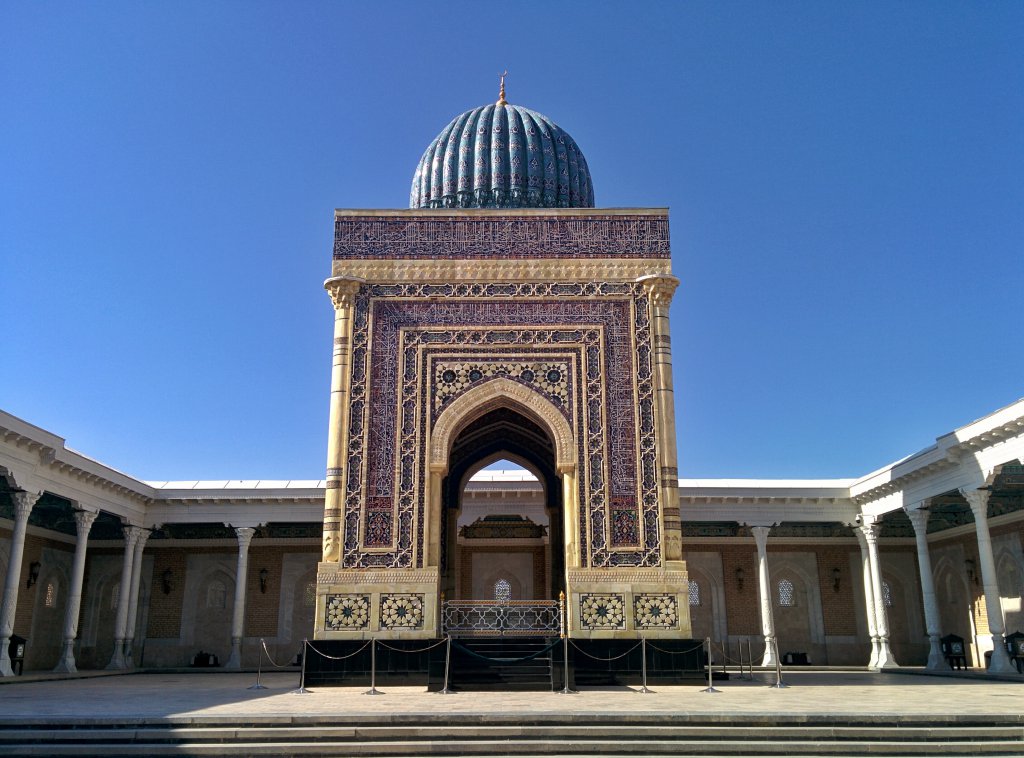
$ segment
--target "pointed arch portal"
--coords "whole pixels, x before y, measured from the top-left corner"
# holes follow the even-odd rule
[[[572,483],[574,446],[572,431],[559,410],[540,395],[508,379],[498,378],[474,389],[457,399],[439,418],[431,437],[431,469],[440,480],[438,509],[430,517],[436,525],[442,589],[448,597],[471,596],[474,574],[480,585],[482,571],[489,578],[510,580],[511,567],[503,573],[502,561],[513,563],[529,573],[529,581],[519,582],[516,586],[531,586],[530,596],[519,599],[556,599],[565,582],[566,553],[571,547],[565,538],[566,527],[576,516],[565,509],[565,489]],[[492,546],[478,546],[475,552],[462,547],[458,522],[470,476],[489,462],[503,457],[521,461],[539,480],[549,528],[543,549],[529,543],[517,546],[507,539],[497,539]],[[503,516],[518,517],[514,503],[500,506]]]

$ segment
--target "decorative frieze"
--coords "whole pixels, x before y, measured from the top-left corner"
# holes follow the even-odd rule
[[[642,213],[623,216],[594,212],[585,214],[526,215],[445,213],[379,215],[336,215],[334,258],[364,260],[381,259],[454,258],[459,259],[642,258],[669,259],[670,241],[667,215]]]

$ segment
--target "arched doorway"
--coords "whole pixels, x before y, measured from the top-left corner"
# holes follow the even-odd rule
[[[457,433],[451,445],[448,471],[441,484],[442,588],[448,598],[492,600],[499,582],[506,582],[512,600],[554,600],[564,586],[565,550],[562,486],[556,467],[555,444],[544,428],[519,410],[507,405],[502,405],[480,413]],[[494,462],[503,459],[521,467],[519,481],[496,482],[485,474],[473,477]]]

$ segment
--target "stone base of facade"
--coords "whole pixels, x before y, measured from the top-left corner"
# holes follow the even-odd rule
[[[567,611],[570,636],[578,638],[607,639],[635,639],[640,636],[651,638],[689,638],[691,634],[688,599],[688,578],[685,562],[679,561],[666,568],[569,569],[567,573],[568,586]]]
[[[335,639],[432,639],[438,636],[439,575],[437,569],[357,570],[340,569],[337,563],[319,563],[318,567],[314,640]]]

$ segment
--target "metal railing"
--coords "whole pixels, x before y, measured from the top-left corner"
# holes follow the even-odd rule
[[[558,601],[543,601],[537,600],[521,601],[445,600],[442,605],[443,633],[454,637],[489,636],[529,636],[558,635],[562,627],[562,613]]]

